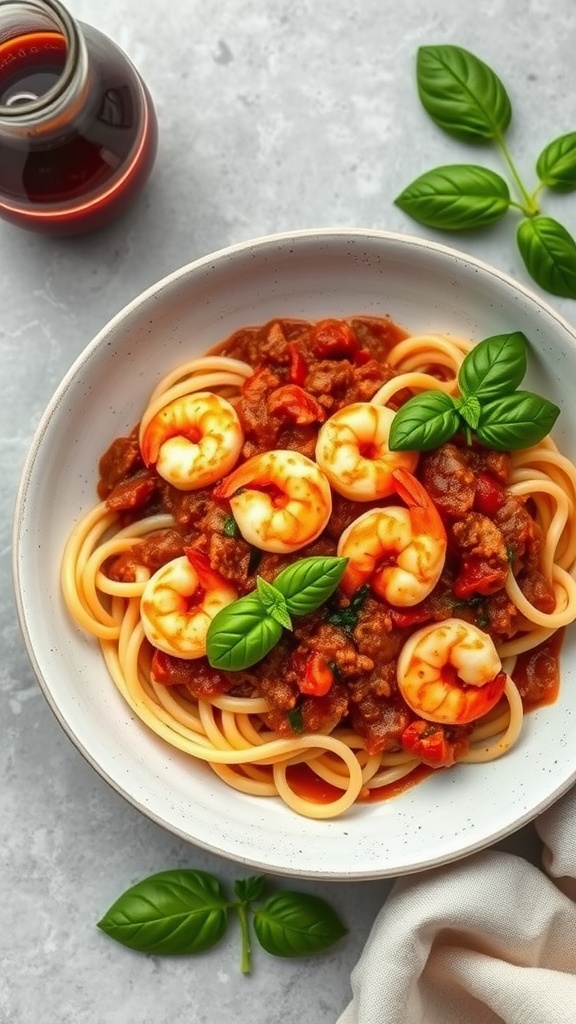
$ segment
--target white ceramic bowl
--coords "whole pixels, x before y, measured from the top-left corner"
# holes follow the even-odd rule
[[[527,385],[559,403],[562,411],[555,436],[563,452],[576,459],[576,334],[551,308],[505,275],[463,254],[423,240],[361,229],[300,232],[256,240],[226,249],[177,270],[133,301],[100,332],[71,367],[43,416],[25,466],[16,510],[14,560],[18,607],[26,645],[45,696],[67,734],[102,777],[152,820],[199,846],[248,865],[283,874],[330,879],[358,879],[398,875],[445,863],[484,847],[523,825],[567,790],[576,777],[576,745],[573,740],[576,681],[576,629],[568,629],[562,655],[562,684],[558,702],[528,715],[520,743],[503,759],[486,765],[461,766],[434,777],[391,800],[352,809],[344,817],[329,822],[299,818],[278,800],[240,795],[161,742],[133,717],[110,681],[96,643],[71,624],[59,592],[59,565],[66,537],[82,513],[94,504],[97,460],[113,438],[134,425],[157,378],[180,361],[200,353],[241,326],[264,322],[276,316],[314,318],[360,314],[389,315],[411,331],[451,332],[478,340],[497,333],[521,329],[532,343]]]

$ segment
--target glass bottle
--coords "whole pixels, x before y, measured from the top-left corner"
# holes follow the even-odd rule
[[[0,217],[22,227],[58,235],[80,234],[105,225],[122,213],[147,181],[157,153],[157,123],[153,103],[146,87],[130,60],[109,38],[91,26],[75,21],[58,0],[0,0]]]

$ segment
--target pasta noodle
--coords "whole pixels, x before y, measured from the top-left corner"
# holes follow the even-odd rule
[[[199,762],[205,762],[225,784],[254,797],[280,797],[295,813],[319,819],[340,815],[369,794],[411,778],[422,760],[408,749],[369,751],[364,737],[352,728],[347,717],[316,731],[281,735],[271,722],[269,699],[259,694],[248,696],[225,692],[198,697],[181,685],[166,685],[155,678],[152,667],[153,650],[147,638],[141,616],[141,597],[151,573],[145,565],[138,566],[131,579],[112,578],[107,568],[117,558],[133,553],[148,537],[179,526],[172,514],[146,510],[142,516],[114,510],[106,498],[87,512],[70,535],[62,561],[62,589],[67,606],[77,625],[99,640],[109,675],[132,711],[157,737]],[[518,612],[518,630],[497,644],[506,674],[503,696],[495,708],[469,726],[466,748],[457,761],[476,763],[501,757],[517,742],[523,726],[523,701],[514,680],[516,660],[539,646],[576,618],[576,584],[569,572],[576,559],[576,471],[548,437],[538,445],[512,453],[507,491],[524,503],[529,500],[532,515],[543,536],[540,571],[554,592],[555,606],[551,612],[536,607],[510,568],[503,593]],[[370,405],[396,408],[399,397],[435,389],[455,396],[457,371],[470,347],[470,342],[434,333],[401,338],[389,348],[385,359],[395,375],[374,386]],[[204,392],[217,395],[237,409],[243,386],[256,373],[252,363],[217,351],[178,367],[156,385],[138,426],[140,440],[168,403]],[[299,783],[299,769],[306,764],[329,796],[319,799]],[[279,321],[269,331],[282,330]]]

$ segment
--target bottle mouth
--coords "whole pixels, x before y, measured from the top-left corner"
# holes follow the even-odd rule
[[[26,51],[32,62],[36,53],[49,48],[46,43],[41,47],[36,46],[35,37],[46,39],[51,35],[59,44],[58,48],[62,55],[62,64],[57,78],[44,89],[40,75],[36,81],[28,77],[19,88],[18,82],[0,98],[0,120],[20,124],[32,120],[60,99],[74,79],[77,71],[82,45],[80,35],[73,19],[58,0],[0,0],[0,72],[3,66],[3,55],[9,78],[11,63],[17,65],[19,56]],[[27,40],[30,44],[29,50],[12,50],[18,43]]]

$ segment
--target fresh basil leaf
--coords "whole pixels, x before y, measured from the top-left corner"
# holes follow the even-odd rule
[[[509,98],[502,82],[490,67],[469,51],[454,45],[422,46],[417,54],[417,82],[420,99],[428,114],[440,128],[459,139],[477,141],[501,138],[509,125],[512,112]]]
[[[250,902],[261,897],[265,888],[266,882],[265,876],[260,875],[238,880],[234,883],[234,892],[238,899],[244,902]]]
[[[179,955],[200,953],[215,945],[222,937],[226,928],[229,903],[218,880],[210,874],[198,870],[177,869],[162,872],[145,878],[124,892],[98,923],[98,927],[118,942],[134,950],[161,955]]]
[[[549,434],[560,412],[557,406],[541,396],[525,391],[517,391],[504,397],[495,399],[483,405],[481,416],[476,432],[481,443],[496,450],[516,450],[536,444]]]
[[[344,573],[347,563],[347,558],[312,556],[299,560],[280,572],[274,581],[274,587],[285,596],[288,613],[299,616],[311,613],[321,606],[335,591]]]
[[[486,168],[477,165],[455,164],[438,167],[425,173],[413,181],[395,200],[396,205],[418,222],[435,229],[462,230],[483,226],[504,217],[510,205],[510,195],[507,183],[501,176]]]
[[[515,390],[524,378],[527,367],[527,343],[523,332],[512,333],[492,336],[480,342],[471,349],[462,362],[458,375],[458,387],[463,396],[474,395],[483,400],[495,397],[503,392]]]
[[[473,394],[462,400],[458,406],[458,410],[461,416],[470,427],[475,430],[479,422],[481,411],[481,405],[479,399]]]
[[[260,907],[254,911],[254,931],[262,947],[272,955],[280,957],[295,957],[306,956],[323,951],[331,946],[346,933],[346,929],[334,910],[321,897],[295,892],[282,892],[273,895]]]
[[[206,645],[208,661],[212,667],[230,671],[240,671],[258,663],[275,646],[282,634],[282,627],[278,621],[270,616],[255,593],[251,593],[240,598],[224,608],[214,616],[207,632]]]
[[[576,298],[576,242],[564,227],[552,218],[541,215],[522,220],[517,233],[517,241],[521,256],[529,273],[539,286],[554,295],[570,298]]]
[[[396,413],[392,422],[388,444],[391,451],[424,451],[435,448],[449,440],[459,428],[460,420],[453,399],[442,391],[427,391],[410,398]]]
[[[269,583],[261,577],[257,577],[257,595],[259,599],[269,615],[285,628],[292,629],[292,622],[289,614],[285,597],[275,586]]]
[[[570,132],[555,139],[546,146],[538,158],[536,168],[540,181],[553,191],[562,192],[569,192],[576,189],[576,132]]]

